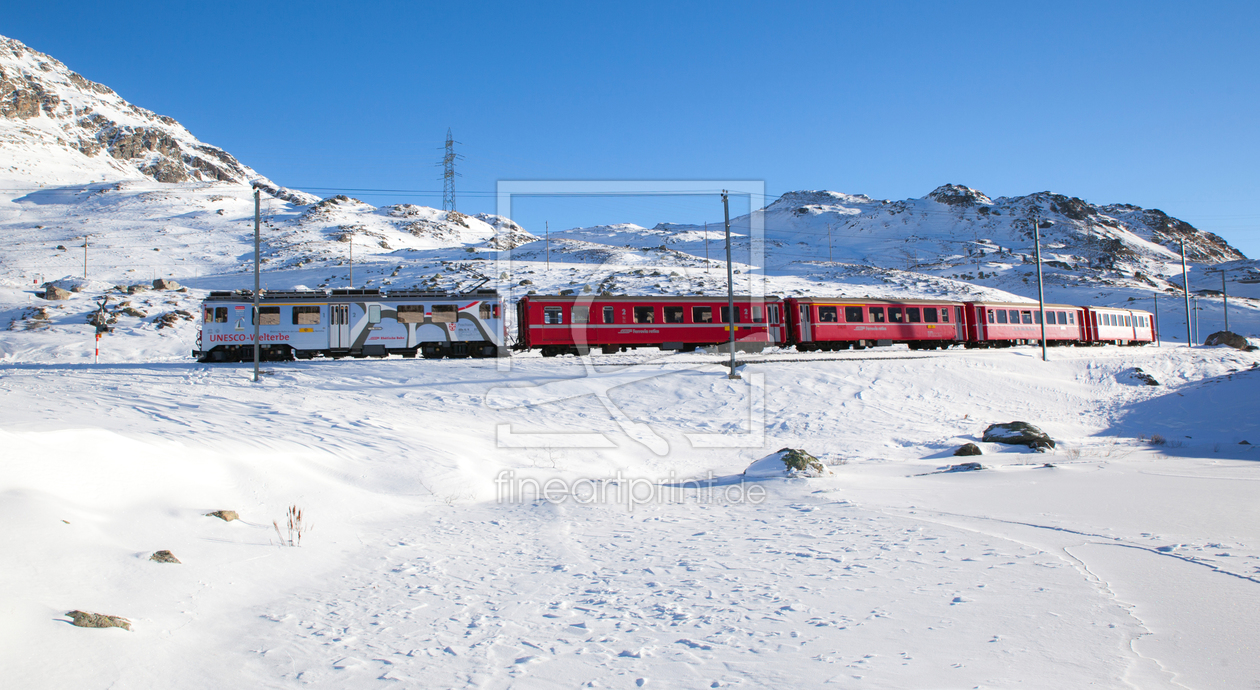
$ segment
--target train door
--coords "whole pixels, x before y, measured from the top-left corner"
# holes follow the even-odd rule
[[[955,318],[956,340],[961,341],[965,341],[965,324],[964,324],[962,307],[955,306],[954,308]]]
[[[780,319],[780,314],[779,305],[775,304],[768,304],[766,307],[768,329],[770,333],[772,342],[779,343],[784,343],[783,330]]]
[[[806,304],[799,304],[800,341],[808,343],[812,341],[812,324],[810,310],[812,305]]]
[[[330,304],[330,349],[348,349],[351,345],[349,304]]]

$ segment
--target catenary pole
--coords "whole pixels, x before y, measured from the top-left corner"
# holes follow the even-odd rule
[[[1158,348],[1161,344],[1158,323],[1158,292],[1153,292],[1153,299],[1154,303],[1152,313],[1155,341]]]
[[[1037,266],[1037,278],[1041,331],[1041,344],[1043,361],[1047,361],[1046,326],[1043,283],[1042,264],[1040,255],[1039,226],[1039,219],[1034,215],[1033,219],[1035,239],[1035,259]]]
[[[706,256],[706,273],[710,273],[709,244],[709,238],[707,228],[707,222],[705,222],[704,227],[704,240]]]
[[[549,272],[549,220],[545,224],[545,239],[546,261],[546,267]]]
[[[736,335],[736,318],[733,294],[733,278],[732,249],[729,212],[729,204],[727,191],[723,190],[721,195],[724,209],[724,217],[728,282],[728,323],[730,355],[730,372],[727,378],[736,379],[741,378],[736,371],[735,349]]]
[[[1191,331],[1190,308],[1190,302],[1188,290],[1188,272],[1185,252],[1184,239],[1180,241],[1181,255],[1181,260],[1183,271],[1183,294],[1185,302],[1185,308],[1187,332],[1187,345],[1193,347],[1194,343]]]
[[[260,190],[255,188],[255,250],[254,273],[253,308],[254,342],[253,352],[254,372],[253,381],[257,383],[260,379],[259,363],[260,357],[260,315],[259,310],[260,294]]]
[[[1226,280],[1226,273],[1224,269],[1221,269],[1223,306],[1224,312],[1224,330],[1229,332],[1228,317],[1228,306]]]
[[[353,244],[354,230],[349,231],[349,285],[350,289],[354,289],[353,270]]]
[[[827,223],[828,235],[829,262],[834,264],[834,260],[832,246],[832,227],[831,223]]]
[[[85,234],[83,240],[84,238],[84,280],[86,281],[88,277],[88,239],[89,235]]]

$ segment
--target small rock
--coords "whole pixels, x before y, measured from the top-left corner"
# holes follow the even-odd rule
[[[155,290],[176,290],[181,287],[179,283],[174,280],[163,278],[157,278],[152,281],[152,288]]]
[[[558,293],[562,296],[569,296],[575,294],[575,290],[571,289],[563,289]]]
[[[1208,336],[1204,343],[1205,346],[1211,346],[1226,345],[1233,348],[1241,350],[1246,350],[1250,345],[1246,339],[1240,335],[1229,331],[1218,331]]]
[[[121,312],[126,315],[138,318],[145,318],[148,316],[146,312],[142,311],[131,306],[128,306],[121,309]]]
[[[119,627],[129,631],[131,629],[129,620],[121,617],[74,610],[64,614],[73,618],[73,625],[78,627],[97,628]]]
[[[141,284],[136,284],[134,285],[128,286],[126,290],[128,294],[136,294],[145,291],[149,288]]]
[[[43,298],[47,300],[63,300],[70,299],[72,295],[71,292],[55,286],[50,285],[47,286],[43,295]]]
[[[993,442],[1011,445],[1024,445],[1037,450],[1042,450],[1055,447],[1055,442],[1041,430],[1033,425],[1020,421],[1008,423],[991,425],[986,429],[982,438],[983,442]]]
[[[1130,377],[1134,380],[1149,386],[1157,386],[1161,385],[1154,377],[1139,367],[1135,367],[1130,373]]]
[[[966,443],[959,447],[953,454],[955,456],[977,456],[982,455],[982,451],[979,446],[973,443]]]
[[[150,555],[150,560],[161,563],[169,563],[180,564],[181,562],[168,550],[160,550]]]
[[[518,285],[524,286],[533,284],[533,281],[528,279],[522,279],[524,280],[519,281]]]
[[[237,512],[232,510],[218,510],[204,515],[219,518],[227,522],[240,519]]]
[[[55,248],[60,251],[67,251],[67,249],[65,245],[59,245]]]
[[[949,466],[945,471],[948,472],[954,472],[977,471],[985,469],[982,464],[978,462],[969,462]]]

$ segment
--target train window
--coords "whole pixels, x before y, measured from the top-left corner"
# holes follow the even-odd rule
[[[712,323],[713,320],[711,307],[693,307],[693,323]]]
[[[296,325],[314,325],[320,323],[320,308],[317,306],[294,306],[292,309],[292,323]]]
[[[996,314],[997,323],[1002,324],[1007,324],[1008,320],[1007,311],[1004,309],[995,311],[990,311],[990,314]]]
[[[820,306],[818,309],[818,321],[820,322],[833,323],[838,321],[838,308],[834,306]]]
[[[654,323],[654,307],[648,306],[639,306],[633,308],[633,317],[634,323]]]
[[[1032,313],[1033,317],[1034,324],[1041,324],[1042,319],[1040,310],[1039,310]]]
[[[260,315],[257,325],[280,325],[280,307],[259,307],[258,311]]]
[[[882,307],[870,307],[869,310],[872,322],[879,323],[885,322],[885,309]]]
[[[949,308],[941,308],[941,321],[947,323],[949,322]]]
[[[863,321],[862,308],[857,306],[845,306],[845,321],[850,323]]]
[[[607,324],[611,324],[615,322],[614,307],[609,306],[605,306],[603,309],[603,322]]]
[[[903,323],[904,319],[903,308],[899,307],[890,307],[888,310],[889,321],[895,323]]]
[[[934,323],[938,322],[938,314],[936,308],[929,307],[924,309],[924,321],[928,323]]]
[[[664,323],[684,323],[684,308],[680,306],[663,307]]]
[[[779,307],[776,305],[769,305],[767,308],[767,316],[771,324],[776,324],[780,323],[779,312]]]
[[[990,325],[995,323],[995,311],[990,309],[989,310],[985,310],[987,314],[987,321]]]
[[[1033,324],[1032,311],[1020,311],[1020,322],[1023,324]]]
[[[482,320],[491,318],[492,310],[491,304],[487,302],[482,302],[479,307],[479,315]]]
[[[552,325],[563,324],[563,311],[562,307],[556,306],[554,307],[544,307],[543,323]],[[436,306],[435,309],[435,316],[434,320],[437,321]]]
[[[763,312],[763,307],[758,305],[752,306],[752,321],[755,323],[764,323]]]
[[[225,307],[217,307],[215,310],[214,322],[219,323],[228,323],[228,309]]]
[[[729,324],[731,321],[731,315],[730,308],[726,306],[722,306],[720,309],[720,322]]]
[[[373,304],[368,306],[368,320],[369,324],[376,324],[380,323],[382,317],[381,314],[381,305]]]
[[[420,304],[403,304],[397,306],[396,313],[396,320],[400,323],[423,323],[424,319],[424,305]]]
[[[433,323],[453,323],[457,321],[457,305],[451,305],[433,304],[431,308],[431,319]]]
[[[1131,321],[1130,319],[1130,315],[1126,315],[1124,316],[1125,326],[1128,327],[1132,327]]]
[[[906,310],[906,320],[910,323],[917,323],[921,322],[920,308],[916,307],[908,307]]]
[[[574,305],[572,308],[572,323],[577,324],[585,324],[590,322],[589,306],[581,305]]]
[[[1070,311],[1067,315],[1068,320],[1068,324],[1075,325],[1075,313]]]
[[[1010,323],[1015,324],[1020,323],[1019,310],[1009,310],[1010,318]]]

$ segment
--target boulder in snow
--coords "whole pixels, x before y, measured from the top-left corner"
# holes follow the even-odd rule
[[[1235,333],[1228,331],[1218,331],[1208,336],[1204,343],[1205,346],[1211,346],[1226,345],[1233,348],[1241,350],[1246,350],[1249,346],[1247,339]]]
[[[776,476],[799,477],[816,477],[825,475],[830,473],[825,466],[815,457],[803,450],[785,448],[755,462],[744,471],[744,476],[753,477],[772,477]]]
[[[953,454],[955,456],[977,456],[982,455],[982,450],[975,443],[966,443],[959,447]]]
[[[240,519],[237,512],[232,510],[218,510],[204,515],[219,518],[227,522]]]
[[[43,298],[47,300],[63,300],[70,299],[73,293],[53,285],[48,285],[43,294]]]
[[[983,442],[993,442],[1011,445],[1026,445],[1031,448],[1042,451],[1046,449],[1055,447],[1055,442],[1044,432],[1035,426],[1025,422],[1018,421],[1010,423],[994,424],[986,429],[982,438]]]
[[[116,616],[74,610],[66,613],[65,615],[70,616],[74,625],[78,627],[99,628],[119,627],[129,631],[131,623],[128,619]]]
[[[984,466],[978,462],[968,462],[949,466],[944,472],[957,472],[976,471],[983,470]]]
[[[157,278],[152,281],[152,288],[155,290],[178,290],[181,286],[177,281],[164,278]]]
[[[1162,385],[1153,376],[1139,367],[1136,367],[1128,373],[1131,380],[1149,386],[1157,386]]]

